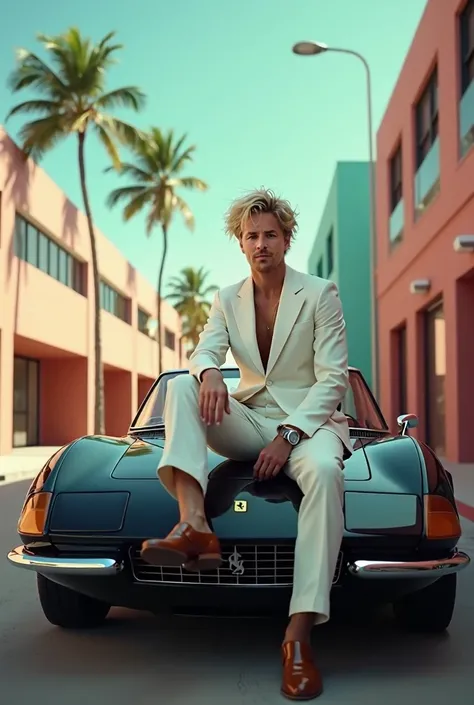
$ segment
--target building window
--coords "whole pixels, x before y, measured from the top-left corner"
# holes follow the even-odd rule
[[[324,274],[323,263],[323,257],[320,257],[320,258],[317,265],[317,276],[321,278],[323,278]]]
[[[169,329],[165,328],[165,346],[170,349],[174,351],[176,343],[175,342],[175,334],[171,331]]]
[[[469,0],[460,16],[460,38],[461,60],[461,94],[463,95],[474,80],[474,0]]]
[[[440,457],[445,455],[445,423],[446,411],[445,407],[446,389],[445,385],[446,375],[446,331],[443,301],[439,301],[425,312],[425,321],[424,338],[425,348],[424,352],[425,378],[425,394],[426,442]]]
[[[13,388],[13,447],[38,446],[39,438],[39,384],[40,374],[39,361],[15,356],[14,361]]]
[[[326,246],[327,266],[327,274],[328,278],[332,274],[334,265],[334,242],[333,229],[331,229],[327,238]]]
[[[396,334],[397,346],[397,354],[398,368],[397,372],[398,382],[398,392],[397,399],[398,415],[408,413],[407,374],[408,376],[407,361],[407,333],[406,326],[399,328]]]
[[[390,217],[389,228],[390,242],[393,244],[401,239],[403,234],[404,218],[403,193],[402,166],[402,147],[400,143],[389,163],[390,195]]]
[[[84,264],[78,260],[65,249],[59,245],[47,235],[20,215],[16,213],[15,224],[15,255],[82,295],[85,295],[84,270]]]
[[[417,155],[416,161],[417,167],[421,166],[434,143],[438,135],[438,86],[437,69],[432,74],[424,91],[416,107],[416,133]]]
[[[390,184],[391,206],[391,212],[394,210],[402,198],[402,150],[400,144],[395,153],[390,161]]]
[[[115,289],[105,282],[101,280],[100,285],[100,302],[101,308],[125,322],[130,324],[130,308],[129,304],[130,300],[125,297]]]
[[[459,107],[459,122],[460,156],[463,157],[470,149],[474,144],[474,0],[469,0],[459,18],[460,50],[460,89],[461,97]]]
[[[424,91],[416,107],[416,161],[417,169],[414,180],[415,210],[415,218],[420,217],[440,190],[440,163],[438,129],[438,87],[437,68],[432,74]]]
[[[147,335],[149,334],[149,325],[150,315],[146,312],[140,308],[138,308],[138,330],[143,333]]]

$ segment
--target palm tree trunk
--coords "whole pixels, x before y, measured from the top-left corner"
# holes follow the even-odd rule
[[[163,369],[162,364],[162,334],[161,313],[162,295],[161,297],[162,282],[168,243],[167,232],[167,226],[163,224],[162,226],[163,238],[163,252],[159,271],[157,291],[157,300],[158,322],[157,329],[158,351],[158,376],[162,373]]]
[[[80,180],[84,204],[88,225],[90,240],[92,259],[95,319],[94,324],[94,345],[95,373],[94,384],[95,390],[94,413],[94,434],[105,434],[104,421],[104,384],[102,364],[101,333],[100,279],[95,235],[91,211],[86,184],[84,152],[85,132],[79,132],[78,156],[79,162]]]

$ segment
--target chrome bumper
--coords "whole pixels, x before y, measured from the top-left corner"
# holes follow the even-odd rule
[[[381,561],[359,560],[349,563],[347,567],[350,574],[361,579],[370,579],[399,578],[404,579],[441,576],[458,572],[469,565],[470,557],[463,552],[458,551],[448,558],[425,561],[387,561]],[[115,575],[123,569],[123,563],[113,558],[98,558],[47,557],[32,554],[22,545],[9,552],[7,558],[15,566],[45,574]]]
[[[449,574],[458,572],[467,566],[470,562],[469,556],[463,552],[458,551],[448,558],[431,560],[432,561],[409,561],[405,562],[401,561],[380,561],[360,560],[349,563],[348,567],[349,573],[358,578],[365,579],[370,579],[399,578],[404,579],[442,576]]]
[[[123,567],[123,563],[111,558],[100,558],[49,557],[35,555],[27,551],[26,546],[19,546],[8,553],[7,558],[15,566],[35,571],[44,575],[53,574],[110,575],[114,575],[121,571]]]

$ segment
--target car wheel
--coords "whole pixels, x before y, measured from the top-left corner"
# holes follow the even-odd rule
[[[37,578],[37,586],[40,603],[45,616],[49,622],[56,626],[72,629],[89,628],[100,626],[105,621],[111,606],[103,602],[56,583],[38,573]]]
[[[456,600],[457,574],[451,574],[441,578],[427,587],[406,596],[394,603],[393,607],[396,620],[403,628],[413,631],[432,633],[443,632],[448,628],[452,618]]]

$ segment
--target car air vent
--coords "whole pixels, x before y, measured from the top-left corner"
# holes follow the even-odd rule
[[[354,428],[350,427],[350,437],[363,438],[377,438],[385,436],[387,432],[369,429]]]
[[[147,439],[165,439],[165,430],[161,429],[157,430],[140,431],[135,433],[138,438]]]

